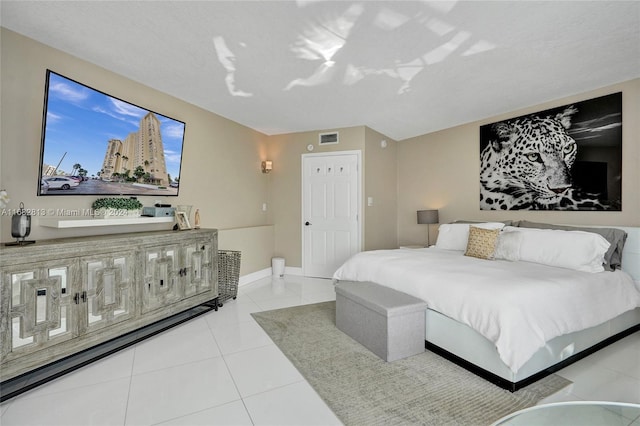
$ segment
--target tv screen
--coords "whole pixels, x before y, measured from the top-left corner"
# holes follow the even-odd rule
[[[185,123],[119,99],[51,71],[47,69],[43,120],[38,195],[124,195],[177,196],[179,191],[181,161],[185,128]]]

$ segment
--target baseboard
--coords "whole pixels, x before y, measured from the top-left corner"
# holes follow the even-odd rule
[[[301,267],[285,267],[285,275],[292,275],[299,276],[303,276],[302,269]]]
[[[258,280],[264,278],[271,276],[272,268],[269,267],[262,270],[258,271],[245,275],[241,276],[239,279],[238,285],[241,286],[246,285],[253,282]]]
[[[240,287],[251,283],[258,280],[272,276],[272,268],[270,267],[259,271],[244,275],[239,278],[238,286]],[[285,267],[285,275],[302,276],[302,268],[298,267]]]

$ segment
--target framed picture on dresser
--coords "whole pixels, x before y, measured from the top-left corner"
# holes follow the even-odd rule
[[[176,210],[175,215],[176,221],[179,229],[182,230],[186,230],[191,228],[189,220],[185,212],[177,211]]]

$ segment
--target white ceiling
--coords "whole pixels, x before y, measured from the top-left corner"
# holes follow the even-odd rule
[[[366,125],[394,139],[400,140],[640,77],[640,1],[351,1],[1,1],[1,25],[7,28],[269,135],[283,133]]]

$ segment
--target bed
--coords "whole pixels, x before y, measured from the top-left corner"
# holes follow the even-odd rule
[[[550,225],[551,230],[527,226],[516,228],[502,225],[468,224],[455,227],[457,235],[446,234],[455,225],[441,226],[436,247],[413,249],[377,250],[359,253],[351,258],[336,271],[334,279],[338,281],[371,281],[417,297],[427,302],[425,346],[501,387],[515,391],[631,333],[640,329],[640,227],[615,227],[615,232],[627,236],[616,241],[602,237],[602,227],[576,229]],[[487,258],[464,255],[471,245],[470,234],[490,234],[477,228],[491,229],[494,238],[493,254]],[[462,243],[469,244],[466,250],[459,250]],[[506,250],[517,236],[517,244]]]

